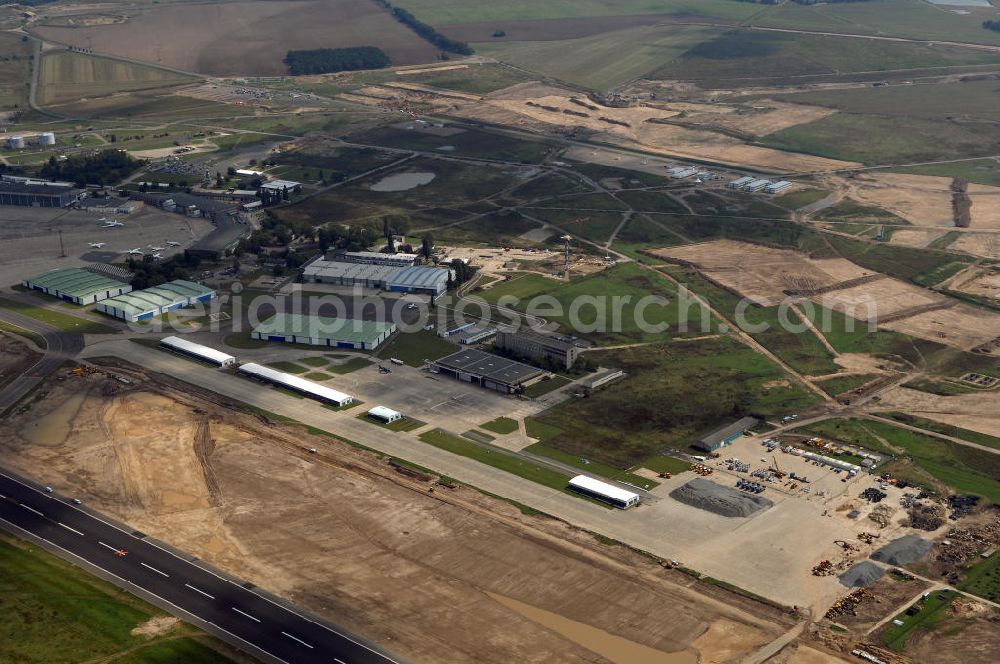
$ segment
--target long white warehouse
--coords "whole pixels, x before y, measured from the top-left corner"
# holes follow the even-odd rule
[[[611,504],[622,509],[626,509],[639,504],[641,496],[610,484],[582,474],[569,479],[569,488],[594,498]]]
[[[352,403],[353,397],[303,378],[254,363],[248,363],[239,366],[239,372],[258,379],[278,385],[324,402],[333,404],[339,407]]]
[[[202,360],[222,368],[236,365],[236,358],[215,349],[174,336],[171,336],[161,339],[160,345],[172,351],[176,352]]]

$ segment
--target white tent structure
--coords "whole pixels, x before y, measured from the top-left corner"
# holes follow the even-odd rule
[[[309,380],[254,363],[249,363],[239,366],[239,372],[245,375],[286,388],[324,402],[340,407],[353,402],[353,397]]]

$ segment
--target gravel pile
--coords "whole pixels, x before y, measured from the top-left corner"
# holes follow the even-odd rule
[[[672,491],[670,497],[682,503],[727,517],[746,517],[764,509],[773,506],[773,502],[761,496],[748,494],[733,488],[723,486],[703,478],[696,478]]]
[[[874,560],[896,566],[906,565],[922,558],[929,552],[933,545],[932,541],[922,538],[915,534],[910,534],[892,541],[869,556]]]
[[[854,565],[837,578],[843,586],[854,588],[871,586],[880,578],[884,575],[884,571],[880,566],[868,561]]]

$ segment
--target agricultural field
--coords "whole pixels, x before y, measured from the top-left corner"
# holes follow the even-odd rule
[[[127,21],[80,27],[41,24],[32,29],[37,35],[54,42],[85,48],[100,45],[100,52],[209,75],[279,75],[287,72],[283,60],[289,50],[377,45],[385,51],[395,65],[434,62],[439,51],[393,18],[384,10],[368,0],[337,0],[330,2],[315,0],[294,4],[268,2],[264,0],[241,0],[236,2],[217,4],[154,4],[127,9]]]
[[[25,108],[28,104],[28,98],[31,70],[31,59],[33,48],[31,43],[14,34],[5,32],[0,34],[0,109],[5,111]]]
[[[904,167],[893,171],[909,174],[951,178],[962,177],[972,183],[994,186],[1000,186],[1000,161],[994,158],[965,160],[953,163]]]
[[[165,88],[195,82],[197,78],[154,67],[102,57],[67,51],[55,51],[44,54],[41,61],[38,95],[39,105],[57,105],[83,98],[104,97],[124,92]]]

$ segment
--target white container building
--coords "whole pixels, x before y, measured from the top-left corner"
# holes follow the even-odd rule
[[[744,184],[743,190],[750,192],[756,192],[761,190],[771,184],[769,180],[761,179],[756,179],[758,180],[753,180],[745,185]]]
[[[747,176],[745,176],[738,179],[732,181],[727,184],[727,187],[731,189],[741,189],[750,183],[754,181],[754,178]]]
[[[376,406],[367,411],[368,416],[384,424],[388,424],[403,419],[403,414],[399,412],[383,406]]]
[[[611,504],[622,509],[626,509],[639,504],[641,499],[639,495],[585,475],[578,475],[569,480],[569,488],[586,495]]]
[[[332,404],[339,407],[352,403],[353,397],[309,380],[254,363],[248,363],[240,366],[238,370],[242,374],[292,390],[323,402]]]
[[[175,336],[161,338],[160,345],[169,350],[207,362],[221,368],[230,367],[236,365],[236,358],[215,349]]]
[[[782,180],[780,181],[774,182],[768,185],[765,189],[767,193],[775,194],[785,190],[792,186],[792,182]]]
[[[25,146],[25,141],[24,137],[19,135],[7,137],[7,145],[9,149],[23,149]]]

